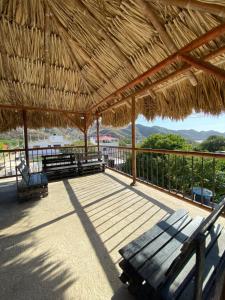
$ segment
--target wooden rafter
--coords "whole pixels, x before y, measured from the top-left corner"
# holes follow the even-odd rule
[[[155,74],[175,61],[180,54],[184,54],[190,52],[199,47],[205,44],[221,35],[225,33],[225,24],[221,24],[221,25],[217,27],[206,33],[200,37],[199,37],[187,45],[185,46],[175,53],[162,61],[155,66],[145,72],[110,95],[95,105],[91,107],[88,113],[91,114],[95,111],[96,111],[98,107],[106,103],[113,98],[114,98],[122,93],[127,90],[134,87],[150,76],[154,74]]]
[[[162,41],[168,48],[170,52],[170,54],[172,54],[178,51],[178,49],[176,45],[171,38],[164,27],[164,26],[161,22],[158,17],[155,13],[150,3],[148,3],[144,0],[138,0],[138,2],[141,8],[143,13],[148,21],[150,21],[159,34],[160,37]],[[192,85],[195,86],[197,85],[197,80],[193,73],[190,70],[189,72],[188,70],[187,75]]]
[[[74,111],[70,110],[66,110],[51,108],[36,107],[30,106],[15,105],[9,104],[0,104],[0,109],[6,109],[19,110],[34,111],[49,112],[56,113],[60,113],[73,114],[83,116],[84,114],[84,112]]]
[[[171,81],[181,75],[182,75],[189,70],[190,70],[194,67],[191,65],[186,65],[180,69],[156,81],[149,85],[147,85],[136,92],[132,93],[128,96],[121,99],[116,105],[112,105],[108,108],[103,109],[98,113],[102,113],[110,109],[123,105],[127,101],[133,96],[137,99],[139,99],[146,96],[150,94],[149,91],[152,91],[153,88],[157,88],[160,85],[169,81]],[[211,60],[212,59],[225,53],[225,46],[209,54],[202,58],[202,60],[207,61]],[[200,71],[204,71],[203,70],[199,68]],[[217,62],[218,65],[221,62]],[[212,65],[211,63],[210,66]]]
[[[179,59],[189,64],[198,69],[202,70],[207,73],[216,77],[221,80],[225,81],[225,70],[222,69],[210,63],[194,57],[189,54],[190,55],[184,54],[180,55],[179,54]]]
[[[25,85],[35,87],[39,89],[43,89],[51,91],[63,93],[68,94],[75,95],[73,96],[82,95],[87,95],[89,94],[78,92],[76,92],[68,90],[58,88],[50,86],[49,85],[46,89],[45,86],[40,84],[27,82],[25,80],[25,82],[18,80],[11,80],[6,78],[2,78],[1,77],[0,82],[4,82],[10,85],[15,84]]]
[[[157,2],[161,3],[165,5],[171,5],[176,6],[181,8],[185,8],[191,10],[195,10],[199,11],[213,14],[225,18],[225,7],[221,5],[217,4],[201,2],[196,0],[155,0],[155,2]]]

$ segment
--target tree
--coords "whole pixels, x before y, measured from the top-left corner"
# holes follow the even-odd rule
[[[192,145],[188,143],[185,139],[178,135],[170,134],[154,134],[145,139],[140,148],[164,149],[171,150],[191,150],[192,146]]]
[[[205,141],[201,143],[199,147],[201,151],[202,150],[212,152],[221,151],[225,150],[225,138],[221,136],[218,136],[214,135],[209,137]]]
[[[152,153],[145,153],[137,152],[137,176],[142,179],[167,189],[177,192],[181,192],[190,197],[191,195],[191,188],[195,186],[207,188],[215,192],[215,201],[220,201],[221,196],[225,194],[225,160],[218,160],[211,158],[192,157],[183,155]],[[148,137],[140,146],[142,148],[162,149],[173,150],[179,150],[188,151],[192,150],[192,145],[180,136],[171,134],[167,135],[160,134],[156,134]],[[127,173],[131,174],[131,158],[130,156],[125,160],[123,171]]]
[[[123,138],[125,139],[120,139],[119,142],[119,146],[122,146],[123,147],[128,145],[131,144],[131,139],[127,138]]]

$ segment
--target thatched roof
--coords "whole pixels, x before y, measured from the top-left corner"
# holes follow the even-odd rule
[[[158,116],[179,119],[191,114],[193,110],[216,114],[225,110],[225,84],[223,80],[196,69],[190,68],[185,72],[151,88],[151,84],[184,66],[182,62],[174,62],[163,69],[140,82],[104,101],[105,98],[192,41],[225,22],[225,0],[198,1],[194,0],[156,0],[152,1],[136,0],[10,0],[0,0],[0,77],[0,130],[7,130],[22,125],[21,107],[27,107],[28,123],[29,128],[59,126],[57,127],[74,126],[84,128],[84,120],[91,124],[97,115],[101,116],[104,125],[122,126],[130,122],[130,109],[129,96],[146,86],[145,93],[136,97],[137,113],[152,119]],[[197,58],[202,58],[225,45],[225,34],[190,53]],[[223,69],[225,65],[225,52],[220,51],[219,56],[210,58],[210,62]],[[3,105],[13,105],[14,109],[6,109]],[[88,117],[81,118],[86,112]]]

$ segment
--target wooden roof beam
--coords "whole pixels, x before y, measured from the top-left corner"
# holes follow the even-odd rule
[[[89,113],[91,113],[104,103],[107,102],[119,94],[120,94],[129,89],[134,87],[138,84],[142,82],[150,76],[155,74],[172,63],[176,60],[179,54],[187,53],[192,51],[197,48],[205,44],[221,35],[225,33],[225,24],[220,25],[194,40],[187,45],[182,48],[178,51],[162,61],[156,65],[140,75],[130,82],[126,84],[115,92],[111,94],[90,108]]]
[[[209,3],[205,3],[195,0],[155,0],[155,2],[157,2],[161,3],[165,5],[170,5],[191,10],[195,10],[207,13],[209,13],[225,18],[225,6],[224,6],[217,4]]]
[[[169,81],[171,81],[181,75],[188,70],[189,70],[194,67],[189,63],[189,65],[185,66],[178,70],[172,73],[153,83],[142,88],[138,91],[133,93],[126,97],[125,97],[119,101],[121,104],[125,102],[133,96],[137,99],[150,95],[149,90],[149,88],[151,92],[153,88],[155,88],[161,84],[163,84]],[[201,61],[203,60],[207,61],[213,59],[218,56],[225,54],[225,46],[203,57]],[[100,114],[108,110],[106,109],[104,109],[99,112],[99,114]],[[115,106],[113,105],[112,105],[108,107],[111,109]],[[202,71],[202,68],[199,68],[200,71]]]
[[[84,114],[84,112],[74,111],[70,110],[66,110],[50,108],[37,107],[27,106],[20,105],[8,104],[1,104],[0,102],[0,109],[5,109],[22,110],[34,111],[45,112],[60,113],[73,114],[83,116]]]
[[[179,55],[179,59],[191,65],[195,68],[202,70],[207,73],[216,77],[221,80],[225,81],[225,70],[217,67],[214,65],[210,63],[197,58],[187,54],[181,54],[183,55]]]
[[[148,3],[144,0],[138,0],[138,2],[141,8],[143,13],[148,21],[150,21],[159,34],[160,37],[165,46],[167,46],[170,52],[170,54],[174,53],[178,51],[178,48],[174,42],[166,31],[166,30],[156,14],[155,13],[150,3]],[[187,75],[190,81],[193,86],[196,86],[198,82],[197,81],[196,77],[194,75],[191,71],[187,71]]]
[[[16,84],[32,86],[40,89],[51,90],[55,92],[63,93],[67,94],[71,94],[75,96],[80,95],[89,95],[89,94],[77,92],[72,91],[68,90],[61,89],[54,87],[50,86],[46,87],[40,84],[27,82],[23,82],[19,80],[11,80],[7,78],[2,78],[1,77],[0,82],[5,82],[10,85],[11,84]]]

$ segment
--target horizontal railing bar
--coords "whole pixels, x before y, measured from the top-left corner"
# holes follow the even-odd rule
[[[40,150],[57,149],[65,149],[84,148],[84,146],[56,146],[54,147],[42,147],[32,148],[28,148],[29,151],[35,150],[34,151]],[[16,148],[16,149],[0,150],[0,153],[4,153],[24,151],[26,150],[23,148]],[[88,145],[88,148],[93,147],[97,147],[97,145]]]
[[[203,157],[214,158],[225,159],[225,154],[215,153],[210,152],[190,151],[173,150],[161,149],[140,148],[135,148],[135,151],[145,153],[152,153],[167,154],[171,154],[185,156]],[[32,151],[55,149],[71,149],[78,148],[80,149],[85,147],[83,146],[58,146],[54,147],[46,147],[30,148],[27,150]],[[132,147],[116,146],[102,146],[101,144],[101,147],[105,147],[114,149],[123,150],[128,150],[132,151]],[[17,148],[19,149],[1,150],[0,149],[0,153],[19,152],[25,151],[25,149],[23,148]],[[97,145],[89,145],[88,148],[97,147]]]
[[[185,156],[190,156],[216,158],[225,159],[225,154],[214,153],[210,152],[191,151],[172,150],[160,149],[141,148],[135,148],[135,151],[139,152],[148,153],[170,154]],[[131,152],[132,148],[131,147],[117,146],[101,146],[101,147],[117,149],[130,150]]]

